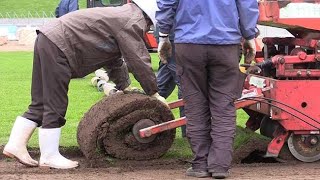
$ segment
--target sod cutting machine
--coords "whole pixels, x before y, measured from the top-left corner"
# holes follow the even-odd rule
[[[259,24],[269,26],[283,28],[293,35],[289,37],[267,37],[262,39],[263,45],[262,52],[257,52],[255,65],[246,66],[247,72],[245,79],[241,98],[235,102],[236,108],[241,108],[250,116],[245,126],[254,131],[259,129],[262,135],[272,138],[266,150],[266,157],[277,157],[284,144],[287,143],[291,154],[300,161],[307,162],[313,162],[320,159],[320,74],[320,0],[265,0],[259,2],[259,9],[260,13]],[[95,156],[97,148],[103,149],[108,154],[117,158],[142,160],[147,159],[157,158],[164,154],[171,146],[175,137],[175,129],[187,123],[185,118],[174,119],[171,111],[157,100],[141,94],[132,94],[118,93],[102,100],[95,105],[85,114],[78,127],[78,140],[81,150],[88,159]],[[172,110],[183,105],[183,99],[168,104]]]

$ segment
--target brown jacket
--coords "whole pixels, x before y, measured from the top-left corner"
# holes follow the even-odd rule
[[[145,92],[149,95],[156,93],[158,90],[156,82],[156,78],[151,67],[151,59],[143,39],[145,34],[148,29],[147,22],[141,9],[134,4],[130,3],[120,7],[107,7],[93,8],[76,11],[51,21],[38,30],[47,37],[63,51],[67,58],[71,67],[73,77],[82,77],[104,66],[112,66],[112,63],[119,60],[122,56],[134,76],[140,83]]]

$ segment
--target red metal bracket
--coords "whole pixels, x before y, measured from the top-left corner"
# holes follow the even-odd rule
[[[176,128],[186,124],[186,118],[184,117],[177,119],[170,121],[169,121],[159,124],[149,127],[142,129],[138,132],[140,132],[140,137],[144,138],[145,137],[149,137],[153,135],[167,130]]]
[[[179,99],[179,100],[168,103],[168,106],[171,108],[169,109],[173,109],[184,106],[184,101],[181,99]]]
[[[284,130],[285,129],[279,128],[278,128],[274,134],[275,136],[269,144],[267,150],[266,157],[276,157],[279,155],[281,148],[282,150],[283,144],[284,144],[286,140],[289,135],[289,132]]]

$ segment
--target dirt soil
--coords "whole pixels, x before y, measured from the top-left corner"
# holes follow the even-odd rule
[[[81,153],[79,147],[65,149],[61,148],[61,154],[67,157],[80,162],[80,167],[72,170],[62,170],[35,168],[27,168],[14,160],[5,158],[1,153],[0,156],[0,179],[39,179],[54,180],[58,179],[73,180],[78,179],[95,180],[99,179],[118,180],[162,180],[197,179],[185,176],[185,171],[190,165],[190,159],[165,159],[163,158],[143,161],[125,160],[114,159],[106,156],[99,159],[89,160]],[[281,152],[281,160],[277,159],[265,159],[260,156],[267,145],[267,141],[253,138],[234,152],[234,160],[231,171],[231,175],[228,179],[245,180],[262,180],[266,179],[279,180],[315,180],[320,178],[320,161],[313,163],[304,163],[296,161],[292,156],[288,155],[286,148]],[[0,47],[0,51],[32,51],[34,47],[28,46],[21,46],[14,42],[8,44]],[[31,156],[38,160],[39,158],[39,149],[29,149]],[[0,146],[0,152],[4,149]]]
[[[62,149],[61,153],[67,157],[80,162],[80,167],[72,170],[62,170],[35,168],[28,168],[13,160],[5,158],[3,155],[0,155],[0,179],[64,179],[68,180],[81,179],[92,180],[96,179],[123,180],[144,180],[191,179],[196,179],[185,176],[184,171],[191,165],[188,163],[191,159],[180,160],[182,159],[166,159],[162,158],[153,160],[144,161],[122,160],[106,158],[90,162],[84,157],[78,148],[74,148],[66,150]],[[227,179],[238,179],[255,180],[262,179],[285,180],[315,180],[320,178],[320,162],[312,163],[304,163],[293,160],[287,160],[282,162],[256,163],[247,164],[239,163],[234,163],[231,170],[231,176]],[[29,152],[34,159],[39,159],[39,153],[38,149],[34,149]],[[250,148],[245,148],[244,152],[246,153]],[[0,147],[1,153],[3,147]]]

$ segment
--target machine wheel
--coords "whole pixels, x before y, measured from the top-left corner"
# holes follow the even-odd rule
[[[295,134],[291,133],[290,137],[288,139],[288,146],[291,153],[294,157],[301,161],[306,162],[314,162],[319,160],[320,158],[320,135],[303,135]]]
[[[80,148],[84,155],[89,159],[97,157],[99,148],[105,151],[109,155],[121,159],[143,160],[159,158],[161,156],[170,148],[175,138],[175,129],[166,131],[147,138],[140,138],[139,133],[140,129],[164,122],[174,119],[172,112],[166,106],[156,99],[143,94],[128,94],[118,93],[102,100],[96,104],[87,112],[79,123],[77,137]]]

